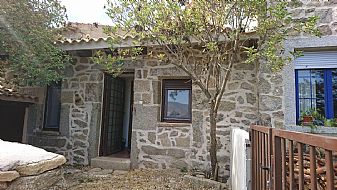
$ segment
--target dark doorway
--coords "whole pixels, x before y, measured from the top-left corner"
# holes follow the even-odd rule
[[[0,101],[0,123],[1,121],[0,128],[0,139],[2,140],[14,142],[22,142],[23,131],[24,125],[25,112],[26,104],[8,101]]]
[[[100,148],[100,156],[106,156],[122,152],[129,149],[129,141],[131,128],[132,108],[131,110],[132,105],[133,93],[132,87],[133,79],[122,77],[114,78],[109,75],[105,75],[104,87],[103,114],[101,137]]]

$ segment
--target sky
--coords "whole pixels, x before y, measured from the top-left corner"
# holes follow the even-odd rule
[[[106,0],[59,0],[66,8],[67,9],[68,21],[73,22],[88,23],[92,23],[97,22],[97,23],[106,25],[111,24],[111,19],[105,14],[104,5],[106,4]]]

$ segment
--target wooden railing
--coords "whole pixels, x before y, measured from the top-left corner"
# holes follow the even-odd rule
[[[251,158],[252,162],[251,167],[252,165],[252,189],[255,190],[262,190],[267,189],[270,185],[270,180],[271,182],[270,175],[271,155],[272,151],[271,148],[272,148],[271,144],[272,134],[271,132],[272,128],[269,128],[261,126],[253,125],[255,126],[251,126],[251,136],[250,134],[252,151],[251,156],[253,157]]]
[[[330,190],[337,189],[337,138],[313,134],[296,132],[260,126],[251,126],[252,167],[252,190],[259,190],[269,189],[273,190],[294,189],[298,190],[309,189],[313,190],[322,189]]]

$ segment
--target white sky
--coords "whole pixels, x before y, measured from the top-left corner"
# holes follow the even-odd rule
[[[106,0],[59,0],[66,8],[67,9],[68,21],[73,22],[88,23],[92,23],[96,22],[100,24],[104,24],[107,25],[112,23],[110,18],[105,14],[104,5],[106,4]]]

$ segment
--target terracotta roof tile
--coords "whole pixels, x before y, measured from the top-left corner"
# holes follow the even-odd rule
[[[38,102],[38,98],[34,96],[29,95],[21,93],[18,92],[10,88],[8,88],[2,85],[0,85],[0,100],[9,101],[26,102],[30,103],[34,103]]]
[[[67,25],[62,33],[62,37],[56,42],[54,43],[59,44],[76,44],[80,43],[101,42],[107,42],[109,38],[109,36],[108,35],[104,33],[104,27],[108,27],[105,25],[100,25],[93,23],[94,24],[78,23],[72,23],[72,22]],[[131,39],[137,38],[134,36],[120,33],[122,34],[118,36],[124,40]]]

